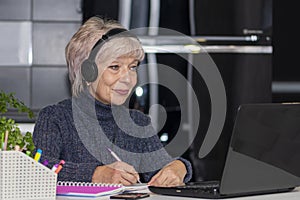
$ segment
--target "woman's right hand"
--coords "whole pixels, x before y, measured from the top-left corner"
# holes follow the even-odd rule
[[[108,165],[98,166],[95,170],[92,178],[92,182],[97,183],[110,183],[128,185],[134,184],[139,180],[139,176],[138,172],[134,169],[134,167],[126,163],[121,161],[118,161]]]

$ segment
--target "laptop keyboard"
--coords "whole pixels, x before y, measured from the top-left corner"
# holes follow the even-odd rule
[[[199,190],[199,192],[202,191],[206,193],[215,193],[219,191],[220,184],[219,181],[205,181],[201,182],[195,182],[187,183],[186,185],[180,186],[175,187],[179,189],[184,189]]]
[[[212,198],[219,198],[220,196],[219,189],[220,185],[219,181],[203,181],[201,182],[194,182],[186,183],[188,184],[182,186],[168,187],[162,187],[148,186],[149,190],[154,193],[159,194],[177,196],[191,197]]]

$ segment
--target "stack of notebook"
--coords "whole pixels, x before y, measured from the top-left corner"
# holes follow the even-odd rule
[[[94,197],[107,196],[121,193],[125,191],[125,187],[121,184],[115,184],[95,183],[75,182],[60,182],[60,180],[57,184],[57,188],[56,195],[61,196],[67,196],[88,197]]]

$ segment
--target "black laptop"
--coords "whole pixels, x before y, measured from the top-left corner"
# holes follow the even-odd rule
[[[240,106],[237,113],[232,135],[228,150],[221,180],[215,181],[191,182],[183,186],[171,187],[161,187],[149,186],[149,190],[154,193],[166,195],[190,197],[219,199],[223,198],[282,192],[291,191],[296,187],[300,186],[300,104],[296,103],[285,104],[275,103],[267,104],[248,104]]]

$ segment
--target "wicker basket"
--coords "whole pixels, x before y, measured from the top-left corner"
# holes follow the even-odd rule
[[[0,179],[0,200],[56,200],[56,190],[57,174],[50,169],[23,153],[18,151],[0,151],[0,170],[1,174]]]

